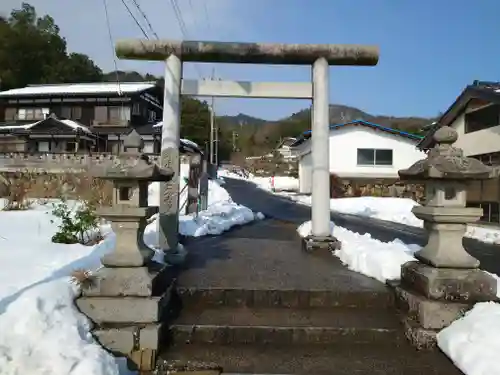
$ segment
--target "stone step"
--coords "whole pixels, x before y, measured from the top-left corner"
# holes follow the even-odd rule
[[[395,314],[384,312],[375,313],[371,310],[361,310],[334,308],[285,309],[281,308],[216,307],[199,310],[184,310],[169,328],[171,343],[251,344],[273,344],[277,345],[296,344],[362,344],[375,343],[383,345],[393,344],[404,341],[401,327]]]
[[[178,287],[176,293],[181,302],[183,309],[195,309],[200,310],[205,308],[218,306],[237,307],[273,307],[296,308],[325,308],[338,307],[368,309],[385,309],[394,307],[394,295],[389,290],[371,291],[359,291],[315,290],[291,290],[281,289],[259,290],[216,288],[200,288]]]
[[[458,375],[462,374],[441,352],[434,352],[419,351],[407,346],[382,347],[374,346],[347,347],[316,346],[286,346],[264,345],[260,346],[246,345],[233,345],[229,346],[185,344],[172,347],[160,355],[156,375],[166,375],[166,362],[171,361],[191,361],[210,362],[219,364],[225,373],[249,374],[344,375],[358,374],[383,375]]]

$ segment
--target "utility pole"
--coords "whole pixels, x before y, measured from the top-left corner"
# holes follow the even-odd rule
[[[211,100],[210,111],[210,132],[209,153],[209,160],[210,164],[214,164],[214,125],[215,121],[214,108],[214,99],[212,96]]]
[[[211,164],[218,164],[218,128],[215,117],[215,98],[211,96],[210,113],[210,155],[209,160]],[[215,80],[215,67],[212,72],[211,80]]]
[[[232,135],[232,146],[233,152],[236,152],[237,150],[236,142],[238,137],[238,133],[237,132],[233,130]]]

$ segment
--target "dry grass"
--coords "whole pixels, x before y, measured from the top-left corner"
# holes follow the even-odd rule
[[[19,171],[11,174],[8,179],[5,179],[7,183],[5,185],[6,188],[5,197],[7,201],[5,207],[2,208],[5,210],[28,210],[31,206],[32,202],[29,198],[29,193],[34,182],[34,176],[28,171]]]
[[[110,205],[112,197],[112,186],[111,182],[102,180],[94,177],[88,173],[76,173],[54,174],[44,172],[40,173],[25,170],[19,172],[4,174],[3,178],[5,189],[2,195],[7,199],[7,206],[3,209],[11,210],[29,209],[30,205],[33,201],[38,201],[38,203],[45,203],[52,198],[57,198],[76,199],[86,201],[92,206],[97,207],[103,205]]]
[[[76,269],[78,270],[74,270],[71,274],[71,281],[77,285],[81,287],[82,290],[87,290],[92,288],[96,288],[98,280],[97,276],[93,275],[91,271],[82,269]]]

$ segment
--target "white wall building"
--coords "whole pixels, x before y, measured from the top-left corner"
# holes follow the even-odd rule
[[[329,165],[330,173],[335,174],[342,178],[349,179],[365,179],[398,178],[398,170],[406,168],[417,161],[426,157],[425,153],[416,148],[416,144],[421,140],[419,136],[363,121],[359,120],[343,124],[330,126],[330,156]],[[301,193],[312,193],[312,168],[310,131],[292,145],[293,151],[299,158],[299,184]]]

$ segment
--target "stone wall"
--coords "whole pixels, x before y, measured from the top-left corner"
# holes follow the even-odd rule
[[[0,197],[5,198],[12,195],[21,196],[25,198],[42,199],[59,198],[64,197],[68,199],[82,199],[94,202],[98,204],[107,204],[111,202],[112,192],[112,187],[110,182],[101,180],[93,177],[86,171],[80,172],[56,173],[31,171],[29,170],[20,170],[18,171],[1,172],[0,177]]]
[[[345,196],[348,197],[371,196],[378,197],[387,197],[410,198],[420,203],[424,202],[424,185],[404,183],[399,181],[375,181],[377,180],[369,181],[343,180],[345,191]]]
[[[118,155],[109,153],[95,153],[89,154],[85,153],[38,153],[16,152],[0,152],[0,172],[14,172],[24,170],[40,170],[49,171],[53,173],[80,172],[86,170],[91,166],[108,163],[112,162],[118,158]],[[189,155],[181,155],[181,163],[188,163]],[[154,162],[158,162],[160,155],[148,155]]]
[[[291,161],[285,160],[281,157],[263,157],[259,159],[254,159],[246,160],[244,167],[248,170],[253,174],[257,176],[263,176],[265,177],[274,175],[298,177],[298,163],[295,161]]]

